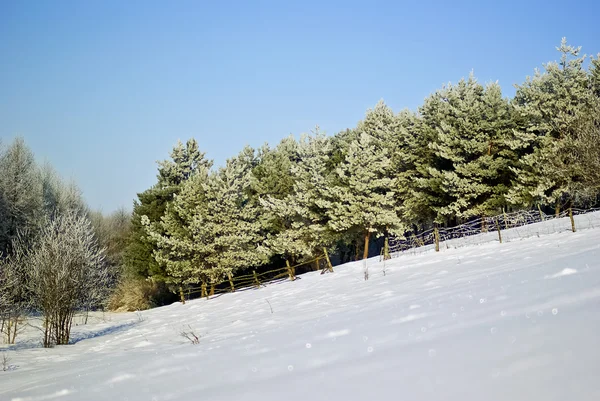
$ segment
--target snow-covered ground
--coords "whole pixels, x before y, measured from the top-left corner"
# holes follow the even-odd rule
[[[383,265],[376,258],[369,260],[370,281],[363,281],[362,261],[335,267],[334,274],[305,273],[300,280],[270,285],[262,288],[164,307],[140,313],[96,315],[91,324],[73,327],[76,344],[48,349],[38,348],[39,334],[30,329],[20,346],[7,352],[13,369],[0,373],[0,400],[262,400],[544,400],[600,400],[600,229],[585,229],[576,233],[562,232],[501,244],[496,242],[433,253],[403,255],[386,263],[386,275],[382,274]],[[202,338],[195,346],[179,335],[182,330],[192,330]]]

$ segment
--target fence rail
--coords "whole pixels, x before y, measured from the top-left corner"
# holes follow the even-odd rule
[[[473,245],[496,241],[505,242],[567,230],[571,230],[575,227],[583,229],[587,228],[600,227],[600,208],[584,209],[573,208],[564,211],[558,215],[549,215],[537,210],[520,211],[509,213],[503,213],[496,216],[480,218],[454,227],[442,227],[432,228],[419,233],[410,232],[405,234],[404,238],[394,237],[389,239],[391,257],[396,257],[404,252],[419,253],[428,252],[434,249],[438,243],[437,247],[455,248],[469,245]],[[572,213],[574,227],[570,219]]]
[[[226,279],[207,283],[203,283],[198,287],[187,287],[184,291],[183,287],[180,292],[182,303],[186,299],[190,299],[192,295],[199,295],[202,297],[208,297],[220,295],[226,293],[246,290],[254,288],[259,288],[269,283],[273,283],[287,280],[296,281],[296,269],[300,267],[316,263],[317,270],[321,269],[321,274],[334,271],[326,248],[324,248],[323,253],[314,258],[292,266],[287,260],[286,266],[281,268],[271,270],[257,273],[255,270],[252,273],[239,276],[233,276],[229,275]]]

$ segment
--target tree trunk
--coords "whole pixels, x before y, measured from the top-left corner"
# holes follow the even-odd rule
[[[438,252],[440,251],[440,241],[439,230],[437,224],[436,224],[434,228],[435,249],[437,253]]]
[[[384,260],[388,260],[391,259],[390,253],[389,250],[389,233],[387,229],[386,228],[384,242],[384,247],[383,258]]]
[[[560,205],[559,201],[556,202],[555,211],[555,217],[558,218],[560,214]]]
[[[495,219],[495,220],[497,228],[498,236],[500,244],[501,242],[502,244],[502,238],[500,224],[498,218]]]
[[[333,273],[334,272],[332,264],[330,260],[328,252],[326,248],[323,248],[324,254],[326,259],[327,267],[328,271]]]
[[[235,292],[235,287],[232,279],[232,275],[231,272],[228,272],[228,277],[230,285],[231,291],[231,292]]]
[[[260,282],[257,275],[256,271],[253,271],[254,280],[257,287],[258,288],[260,288]]]
[[[539,203],[538,202],[537,206],[540,216],[541,221],[542,221],[546,220],[544,219],[544,215],[541,209],[541,207]]]
[[[290,281],[294,281],[295,279],[290,263],[288,259],[286,259],[286,265],[288,273],[288,274]]]
[[[207,285],[205,280],[203,278],[201,285],[201,297],[203,297],[203,298],[208,296],[207,289]]]
[[[576,230],[575,223],[572,210],[572,203],[569,207],[569,215],[571,223],[572,232],[574,232],[575,234]]]
[[[365,241],[364,246],[363,259],[367,259],[368,258],[369,246],[371,232],[367,230],[365,234]]]

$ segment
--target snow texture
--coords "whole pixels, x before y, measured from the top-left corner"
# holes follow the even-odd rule
[[[295,282],[283,282],[251,290],[159,308],[137,314],[96,314],[91,324],[74,326],[74,344],[50,349],[39,348],[39,333],[31,329],[9,353],[13,368],[0,374],[0,399],[16,401],[67,400],[315,400],[529,400],[600,400],[600,349],[598,345],[600,294],[600,229],[586,229],[575,233],[561,232],[503,244],[493,243],[421,254],[406,254],[386,262],[386,276],[382,275],[383,263],[374,258],[369,260],[371,279],[364,282],[362,261],[337,266],[333,274],[308,273]],[[180,336],[182,330],[191,330],[201,337],[197,346]]]

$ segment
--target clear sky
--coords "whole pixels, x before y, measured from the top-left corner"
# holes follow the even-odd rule
[[[558,58],[555,48],[563,36],[589,54],[600,53],[600,1],[570,1],[324,1],[118,1],[0,0],[0,136],[4,145],[17,135],[23,136],[39,160],[49,160],[64,177],[76,179],[90,205],[109,213],[122,205],[130,210],[135,194],[155,184],[156,160],[165,159],[177,139],[196,138],[204,151],[219,165],[247,144],[257,147],[266,141],[273,145],[286,135],[308,132],[317,124],[329,134],[354,126],[381,97],[395,110],[418,107],[426,96],[449,81],[455,82],[472,70],[481,82],[499,80],[507,97],[514,94],[513,84],[521,82],[544,62]]]

